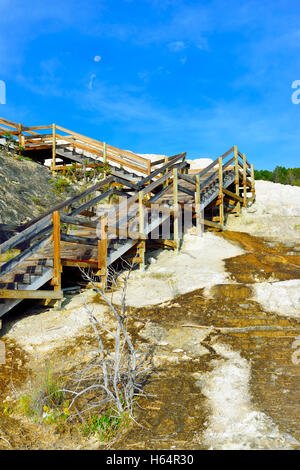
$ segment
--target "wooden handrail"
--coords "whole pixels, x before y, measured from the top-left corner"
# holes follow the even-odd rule
[[[76,202],[82,199],[91,193],[95,191],[98,191],[102,187],[110,183],[114,180],[113,176],[109,176],[104,180],[103,180],[87,189],[83,192],[77,195],[70,198],[63,202],[58,204],[43,214],[42,214],[34,219],[33,219],[22,226],[21,225],[22,230],[34,224],[48,215],[52,214],[55,210],[61,210],[70,206]]]
[[[231,159],[224,164],[223,165],[223,170],[227,168],[229,166],[235,161],[235,157],[233,156]]]
[[[144,185],[150,181],[156,176],[163,172],[164,170],[168,170],[173,164],[179,160],[184,158],[186,154],[186,152],[183,152],[183,153],[176,155],[170,159],[169,160],[165,165],[154,171],[148,176],[141,181],[138,185],[140,187],[144,186]],[[182,162],[185,163],[186,165],[186,162]]]
[[[35,224],[18,233],[0,245],[0,252],[3,253],[21,244],[22,243],[31,241],[34,238],[43,234],[45,230],[50,231],[51,226],[50,224],[51,220],[49,216],[44,216],[42,221],[40,220]]]
[[[16,123],[3,118],[0,118],[0,123],[6,125],[7,127],[11,127],[17,129],[18,129],[19,125],[19,123]]]
[[[125,151],[117,149],[111,146],[106,145],[106,160],[114,162],[126,167],[128,167],[137,171],[147,174],[149,173],[148,168],[148,160]],[[92,141],[91,146],[87,145],[92,139],[85,139],[81,138],[82,143],[76,140],[75,139],[76,135],[68,136],[64,136],[56,133],[56,138],[59,140],[70,142],[70,146],[73,145],[76,147],[98,156],[103,156],[104,152],[104,145],[101,143],[96,141]],[[56,128],[60,128],[60,126],[56,126]],[[31,138],[27,141],[31,142]],[[144,162],[144,166],[140,164]],[[86,157],[88,160],[89,158],[87,155]]]
[[[202,170],[200,172],[201,176],[202,176],[215,167],[219,165],[219,158],[224,159],[228,156],[234,151],[234,147],[232,147],[226,152],[215,160],[210,164]]]
[[[34,130],[47,130],[52,128],[52,126],[50,125],[44,125],[40,126],[36,126],[30,127],[22,126],[22,130],[25,132],[31,131]]]
[[[1,266],[1,272],[0,274],[3,275],[9,272],[14,268],[23,262],[29,257],[31,256],[44,246],[48,244],[51,236],[51,232],[49,234],[29,247]]]
[[[238,150],[238,155],[241,159],[243,162],[243,154],[239,151]],[[246,164],[250,169],[251,165],[247,160],[246,158],[245,160]]]
[[[19,132],[18,134],[18,131],[11,131],[7,129],[0,128],[0,134],[1,134],[5,135],[3,134],[10,132],[8,133],[14,136],[18,136]]]
[[[29,144],[35,144],[36,146],[46,140],[49,140],[48,144],[54,147],[57,139],[65,140],[74,146],[98,155],[106,153],[106,158],[121,165],[141,172],[147,174],[151,173],[151,162],[147,159],[130,151],[118,149],[117,147],[105,144],[99,141],[70,130],[56,124],[56,129],[68,134],[68,135],[41,134],[33,131],[53,129],[53,126],[49,125],[35,126],[22,126],[21,124],[13,122],[3,118],[0,118],[0,123],[6,127],[16,129],[16,131],[10,131],[10,129],[3,129],[3,133],[9,132],[20,140],[21,136],[24,137],[25,148]],[[40,138],[41,142],[37,142]]]
[[[104,143],[99,141],[95,139],[90,138],[62,127],[62,126],[57,125],[56,128],[71,135],[79,138],[79,140],[88,142],[103,150],[104,146]],[[146,165],[147,165],[148,159],[147,159],[129,151],[119,149],[116,147],[106,144],[107,151],[111,150],[113,152],[120,154],[120,153],[127,156],[132,158],[134,160],[138,160],[142,162]],[[64,138],[63,135],[62,138]]]

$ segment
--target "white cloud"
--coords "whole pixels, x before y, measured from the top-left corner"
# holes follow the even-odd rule
[[[169,42],[168,46],[171,51],[175,52],[179,52],[185,49],[186,47],[185,43],[182,41],[174,41],[170,43]]]
[[[98,63],[99,62],[102,60],[102,57],[98,55],[97,54],[94,58],[94,62]]]
[[[256,102],[251,106],[242,107],[240,100],[223,101],[211,102],[209,107],[191,106],[181,106],[167,107],[161,103],[156,101],[146,93],[138,93],[126,92],[122,87],[101,81],[94,84],[93,90],[74,90],[72,97],[82,109],[88,110],[94,123],[100,124],[106,122],[119,128],[121,134],[140,136],[136,145],[141,145],[141,153],[159,153],[174,154],[180,151],[188,151],[189,158],[204,156],[215,158],[236,143],[242,151],[246,152],[250,160],[260,167],[270,165],[270,144],[272,148],[272,164],[282,164],[286,157],[282,156],[283,148],[288,150],[288,166],[296,166],[300,137],[300,122],[291,129],[290,122],[290,116],[289,112],[274,115],[274,108],[267,112],[264,106],[258,108]],[[157,136],[153,151],[153,134]],[[274,153],[274,144],[277,148]]]
[[[96,77],[96,74],[92,74],[91,73],[90,78],[88,85],[88,89],[92,90],[93,88],[94,81]]]

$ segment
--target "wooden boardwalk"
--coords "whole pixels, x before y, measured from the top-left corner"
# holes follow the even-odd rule
[[[46,165],[49,160],[53,172],[64,172],[72,162],[82,166],[109,168],[109,175],[80,194],[57,205],[38,217],[20,226],[14,227],[15,234],[0,245],[0,255],[12,249],[19,249],[18,254],[8,261],[1,263],[0,280],[0,317],[24,299],[62,299],[61,276],[64,266],[91,268],[105,285],[109,266],[123,258],[144,267],[146,249],[152,245],[171,247],[179,251],[182,234],[182,224],[188,212],[191,222],[196,228],[196,233],[200,235],[204,226],[211,230],[221,230],[225,228],[226,214],[233,211],[237,216],[242,208],[255,199],[254,170],[242,153],[234,146],[199,173],[188,174],[189,166],[183,153],[154,162],[128,151],[124,151],[73,132],[56,125],[30,128],[0,118],[0,147],[5,144],[7,132],[23,146],[22,152],[33,160]],[[112,195],[117,202],[112,205],[105,204]],[[40,289],[49,283],[54,288]],[[6,228],[2,223],[1,229],[4,233]]]

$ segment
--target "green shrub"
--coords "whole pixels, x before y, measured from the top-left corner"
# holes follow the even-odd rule
[[[255,179],[260,180],[271,181],[277,183],[298,186],[300,186],[300,168],[286,168],[282,166],[277,166],[273,172],[266,170],[255,170]]]
[[[99,416],[92,415],[82,427],[82,432],[84,436],[88,436],[94,434],[98,437],[100,441],[108,441],[112,439],[116,434],[118,430],[122,427],[128,427],[129,422],[129,418],[128,413],[124,413],[120,416],[116,416],[114,410],[109,409],[105,412]]]
[[[38,205],[44,207],[45,207],[45,203],[43,203],[39,197],[33,197],[31,198],[32,202],[33,202]]]
[[[60,195],[65,192],[70,185],[72,183],[65,178],[61,176],[60,176],[56,179],[50,179],[49,181],[54,184],[54,187],[53,192],[54,192],[58,195]]]

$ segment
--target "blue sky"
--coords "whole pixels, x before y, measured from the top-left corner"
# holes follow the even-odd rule
[[[300,166],[300,105],[292,104],[292,82],[300,78],[300,3],[295,1],[220,0],[206,1],[180,0],[49,0],[45,2],[30,0],[0,0],[0,80],[6,81],[6,105],[0,105],[0,116],[29,126],[55,123],[119,147],[143,153],[175,154],[185,150],[190,158],[208,157],[216,158],[235,143],[259,169],[264,168],[272,169],[277,165]]]

